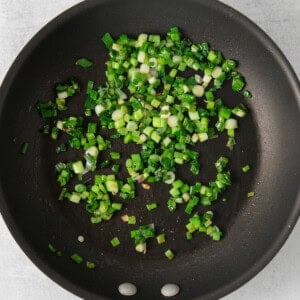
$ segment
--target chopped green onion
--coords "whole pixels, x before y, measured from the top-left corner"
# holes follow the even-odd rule
[[[49,250],[54,253],[58,252],[57,251],[57,250],[53,245],[49,243],[48,246]]]
[[[246,82],[242,74],[237,71],[237,62],[231,59],[226,59],[220,51],[212,48],[206,42],[197,44],[186,38],[182,38],[179,28],[173,26],[164,37],[157,34],[141,33],[136,39],[124,34],[114,38],[107,32],[101,39],[108,50],[105,74],[106,79],[104,83],[97,86],[94,80],[88,80],[85,93],[84,115],[63,117],[70,103],[69,98],[79,92],[79,85],[75,80],[56,86],[56,97],[47,103],[39,102],[37,108],[43,118],[50,118],[49,123],[44,126],[44,133],[50,135],[51,139],[64,141],[56,146],[56,153],[65,152],[67,143],[77,154],[75,161],[56,163],[57,182],[63,187],[58,200],[66,199],[76,204],[81,203],[90,214],[90,222],[95,224],[110,220],[113,216],[123,209],[123,204],[114,199],[114,195],[125,200],[135,199],[137,185],[148,191],[156,186],[151,183],[163,182],[170,185],[169,194],[166,204],[170,212],[184,205],[184,211],[191,216],[187,225],[186,239],[190,240],[197,231],[205,233],[214,240],[219,240],[222,234],[218,227],[212,223],[212,212],[208,211],[201,215],[191,213],[197,209],[209,206],[222,197],[222,193],[231,185],[231,175],[227,169],[228,159],[222,155],[215,164],[217,173],[214,179],[207,183],[197,182],[191,185],[178,178],[178,167],[189,165],[190,175],[196,175],[200,173],[199,153],[193,148],[201,143],[209,143],[211,139],[217,138],[219,133],[226,132],[228,139],[226,146],[232,150],[236,142],[235,137],[239,128],[239,123],[249,112],[244,104],[240,103],[233,107],[227,105],[223,99],[218,98],[218,92],[229,80],[233,91],[238,92],[246,98],[251,97],[251,93],[245,89]],[[154,225],[140,225],[136,230],[130,231],[137,252],[146,253],[148,239],[155,237]],[[136,149],[124,162],[129,177],[125,180],[119,178],[121,164],[113,163],[121,158],[120,152],[107,150],[121,141],[125,144],[132,144],[132,149]],[[93,64],[89,59],[79,58],[75,64],[86,69]],[[123,214],[121,219],[129,224],[136,224],[136,217]],[[157,208],[157,203],[149,203],[145,206],[150,211]],[[120,242],[116,236],[111,242],[115,248]],[[249,171],[250,167],[247,165],[242,168],[243,173]],[[92,181],[91,172],[97,173]],[[103,174],[109,171],[108,166],[112,174],[107,175]],[[101,132],[111,138],[104,138]],[[157,241],[163,238],[159,234]],[[111,139],[117,139],[112,144]]]
[[[120,169],[120,165],[115,164],[115,165],[112,166],[112,171],[116,173],[118,173]]]
[[[57,140],[58,136],[58,129],[55,127],[53,127],[51,131],[51,137],[53,140]]]
[[[158,207],[157,203],[150,203],[146,205],[148,211],[151,211],[157,208]]]
[[[63,144],[58,145],[56,148],[56,153],[58,154],[62,152],[65,152],[66,150],[66,145],[62,143]]]
[[[222,67],[225,72],[229,72],[234,70],[236,67],[236,62],[233,60],[227,59],[223,62]]]
[[[52,102],[44,103],[39,102],[36,106],[40,113],[42,118],[47,118],[56,117],[57,115],[56,105],[53,103]]]
[[[242,169],[243,172],[246,173],[252,168],[247,164],[248,165],[243,166]]]
[[[108,33],[107,33],[103,35],[102,40],[103,41],[107,48],[111,48],[114,42],[114,41],[110,34]]]
[[[105,168],[109,166],[111,162],[109,161],[111,160],[105,160],[101,163],[100,164],[100,168]]]
[[[252,97],[252,95],[250,91],[249,90],[245,90],[243,93],[244,98],[247,99],[251,99]]]
[[[62,188],[62,189],[58,198],[58,200],[63,200],[67,192],[67,189],[66,188]]]
[[[222,156],[216,161],[215,165],[218,172],[220,173],[224,170],[228,163],[228,158],[227,158],[223,156]]]
[[[170,260],[173,260],[175,256],[174,252],[172,250],[168,249],[168,250],[164,252],[166,253],[164,253],[166,257]]]
[[[119,246],[120,245],[120,241],[119,241],[118,237],[115,237],[110,241],[112,246],[115,247]]]
[[[134,242],[136,246],[136,250],[139,252],[143,252],[145,255],[146,249],[146,240],[155,236],[154,229],[155,228],[151,225],[142,225],[136,230],[132,230],[130,234],[132,239],[134,239]]]
[[[236,71],[233,75],[232,73],[232,90],[236,92],[238,92],[242,90],[245,84],[243,77],[238,73]]]
[[[88,123],[88,128],[87,132],[90,133],[96,134],[97,130],[97,124],[95,123]]]
[[[136,217],[134,216],[129,216],[128,219],[128,224],[131,225],[132,225],[136,224]]]
[[[161,234],[156,237],[157,241],[158,244],[162,244],[166,242],[165,235],[166,234]]]
[[[92,66],[93,63],[89,60],[86,58],[81,58],[76,61],[76,65],[81,67],[83,68],[87,68],[91,66]]]
[[[186,232],[186,238],[187,240],[191,240],[193,237],[191,232]]]
[[[247,196],[248,198],[253,197],[254,197],[255,193],[253,192],[248,192]]]
[[[71,255],[71,258],[75,263],[80,264],[83,262],[83,259],[79,254],[75,253]]]
[[[20,150],[21,154],[25,154],[27,152],[29,145],[28,143],[24,142],[21,147],[21,152]]]
[[[86,267],[89,269],[95,269],[95,263],[88,261],[86,263]]]
[[[72,165],[73,170],[75,174],[83,174],[85,169],[84,168],[82,161],[76,161],[78,162],[74,162]]]
[[[111,207],[115,210],[119,210],[118,211],[122,209],[123,204],[121,203],[112,203]]]

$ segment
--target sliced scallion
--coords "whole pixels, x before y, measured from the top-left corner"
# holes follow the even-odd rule
[[[250,171],[251,168],[250,165],[246,164],[248,165],[244,165],[242,168],[242,170],[244,173],[248,173],[246,172]]]
[[[83,259],[79,254],[75,253],[71,255],[71,258],[75,263],[80,264],[83,262]]]
[[[29,144],[25,142],[21,145],[21,151],[20,149],[21,154],[25,154],[28,150],[29,146]]]
[[[89,59],[85,58],[81,58],[76,61],[76,65],[81,67],[84,68],[89,68],[93,64]]]
[[[166,250],[164,254],[165,254],[165,255],[169,260],[173,260],[175,256],[174,252],[170,249]]]
[[[252,191],[253,192],[248,192],[247,195],[248,198],[253,197],[254,197],[255,193]]]
[[[112,246],[115,247],[119,246],[120,245],[120,241],[118,237],[115,237],[110,241]]]

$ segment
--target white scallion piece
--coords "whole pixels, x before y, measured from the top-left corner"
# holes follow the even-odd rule
[[[116,110],[112,113],[112,119],[113,121],[117,121],[123,118],[124,114],[122,111],[123,110],[118,109]]]
[[[150,72],[150,68],[147,64],[143,63],[142,63],[140,67],[140,72],[144,74],[148,74]]]
[[[105,109],[103,105],[99,104],[95,106],[95,112],[98,117],[102,111],[103,112]]]
[[[234,129],[238,128],[238,123],[236,119],[230,118],[231,119],[227,119],[225,123],[225,129]]]
[[[217,66],[213,69],[211,76],[212,75],[213,78],[218,78],[222,73],[223,72],[221,67]]]
[[[199,85],[195,85],[192,90],[193,94],[197,97],[202,97],[204,93],[204,89],[203,86]]]
[[[176,127],[178,123],[178,119],[177,116],[173,115],[171,115],[168,119],[168,124],[171,128]]]
[[[85,242],[84,241],[84,236],[80,235],[78,237],[78,241],[81,243]]]

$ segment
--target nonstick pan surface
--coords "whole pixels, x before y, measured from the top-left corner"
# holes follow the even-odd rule
[[[116,289],[121,282],[133,282],[138,288],[138,293],[132,299],[161,299],[160,286],[170,282],[178,284],[182,290],[176,299],[215,299],[227,294],[247,281],[267,264],[283,244],[298,218],[300,209],[299,188],[300,143],[299,134],[299,82],[286,59],[270,39],[250,21],[232,9],[216,1],[183,0],[132,0],[128,1],[114,0],[91,0],[75,6],[58,17],[39,32],[24,49],[13,64],[4,81],[0,91],[0,202],[1,212],[10,230],[26,254],[51,278],[72,292],[86,299],[123,299]],[[143,256],[135,252],[126,227],[117,216],[105,224],[92,225],[82,207],[71,203],[56,201],[60,190],[55,181],[53,166],[61,158],[55,152],[55,145],[39,132],[42,122],[34,106],[37,101],[45,101],[53,99],[55,95],[54,87],[58,83],[67,81],[71,77],[77,78],[83,88],[81,93],[73,98],[69,113],[79,114],[85,99],[84,90],[87,80],[92,79],[98,83],[103,82],[107,52],[101,42],[101,37],[106,31],[115,36],[125,32],[134,36],[142,32],[156,32],[164,35],[172,25],[180,27],[185,35],[196,42],[208,41],[213,48],[220,49],[226,56],[239,60],[239,69],[245,76],[254,98],[246,102],[251,112],[241,124],[237,138],[237,144],[233,152],[225,148],[226,136],[201,144],[200,153],[201,173],[198,178],[190,178],[185,169],[180,170],[180,176],[188,181],[199,179],[206,183],[214,177],[213,163],[222,153],[230,158],[230,166],[233,176],[233,185],[227,192],[228,202],[219,201],[211,207],[216,214],[216,222],[224,233],[223,239],[217,243],[199,234],[191,242],[185,241],[184,228],[188,217],[180,209],[171,215],[164,205],[169,191],[164,185],[155,185],[149,192],[138,188],[138,198],[126,207],[128,212],[137,215],[140,224],[155,223],[159,229],[169,232],[168,247],[177,252],[176,260],[168,261],[163,255],[163,250],[152,242],[147,255]],[[69,257],[74,251],[96,262],[97,268],[92,271],[74,264]],[[227,86],[220,95],[229,106],[244,100]],[[94,61],[94,67],[84,71],[73,65],[77,58],[87,56]],[[160,203],[160,209],[152,213],[145,212],[145,203],[154,199]],[[112,146],[126,154],[138,150],[132,145],[116,144]],[[48,251],[49,241],[65,253],[60,259]],[[124,242],[116,249],[112,249],[108,241],[117,234]],[[20,155],[20,146],[23,141],[29,142],[29,149],[25,156]],[[254,168],[243,176],[240,167],[248,163]],[[85,244],[77,243],[78,234],[85,236]],[[255,198],[248,199],[247,194],[250,190],[255,192]],[[63,159],[73,159],[67,155]]]

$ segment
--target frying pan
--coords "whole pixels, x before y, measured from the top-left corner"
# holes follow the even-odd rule
[[[86,299],[123,299],[116,289],[121,282],[133,282],[138,288],[138,293],[131,299],[161,299],[160,286],[170,282],[178,284],[182,290],[176,299],[213,299],[221,297],[239,287],[257,273],[269,262],[285,241],[297,220],[300,208],[299,189],[299,127],[299,83],[292,69],[280,51],[266,35],[251,22],[232,9],[218,2],[199,0],[160,0],[144,1],[93,0],[83,2],[62,14],[40,31],[22,51],[7,74],[0,91],[0,199],[1,213],[16,240],[33,262],[51,278],[72,292]],[[224,136],[199,146],[202,170],[198,178],[190,178],[184,167],[178,174],[187,181],[198,180],[208,182],[214,175],[212,164],[221,153],[229,157],[234,183],[226,195],[230,200],[226,203],[219,201],[210,208],[216,213],[216,222],[224,233],[223,239],[217,243],[204,236],[199,235],[189,242],[184,239],[184,226],[188,218],[181,209],[170,215],[164,204],[167,198],[167,187],[159,184],[146,191],[138,188],[138,199],[126,204],[126,212],[137,215],[139,224],[155,223],[159,230],[164,230],[168,235],[168,247],[177,252],[176,260],[168,261],[163,256],[163,249],[151,242],[146,256],[136,253],[128,235],[128,229],[116,216],[109,222],[98,225],[90,224],[89,217],[82,207],[66,202],[57,201],[59,190],[52,167],[60,159],[74,159],[73,154],[57,157],[54,144],[39,132],[42,122],[34,107],[37,101],[46,101],[54,98],[56,84],[75,76],[83,88],[88,79],[94,79],[97,83],[104,82],[104,63],[108,55],[99,39],[106,31],[116,36],[123,32],[134,36],[141,32],[155,32],[163,34],[172,26],[179,26],[185,35],[196,42],[209,41],[212,47],[221,50],[226,57],[232,57],[240,61],[239,70],[246,76],[248,86],[255,97],[246,103],[252,113],[241,123],[235,149],[231,153],[225,146],[226,140]],[[74,251],[96,262],[97,268],[92,271],[74,264],[69,257]],[[239,95],[233,94],[228,86],[219,94],[229,106],[244,100]],[[85,55],[94,61],[94,67],[84,71],[73,65],[77,58]],[[73,98],[69,114],[79,114],[85,98],[84,91]],[[153,199],[160,203],[160,209],[150,214],[145,212],[144,204]],[[133,145],[125,146],[117,143],[112,146],[124,154],[139,150]],[[59,258],[48,251],[49,241],[63,252],[64,256]],[[120,247],[112,249],[108,242],[116,234],[123,241]],[[30,146],[26,155],[19,155],[20,145],[25,140]],[[242,176],[240,167],[247,163],[253,166],[253,171]],[[80,234],[85,236],[85,243],[79,244],[76,237]],[[246,195],[250,191],[255,191],[255,197],[248,200]]]

